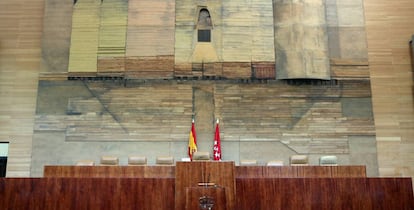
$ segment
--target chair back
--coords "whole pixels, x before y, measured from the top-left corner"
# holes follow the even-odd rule
[[[174,165],[174,158],[171,156],[158,156],[156,159],[156,165]]]
[[[129,156],[128,159],[128,165],[146,165],[147,163],[147,158],[144,156]]]
[[[119,165],[119,161],[118,157],[114,156],[101,156],[100,163],[100,165]]]
[[[309,165],[308,156],[306,155],[292,155],[290,158],[290,165],[293,166],[304,166]]]

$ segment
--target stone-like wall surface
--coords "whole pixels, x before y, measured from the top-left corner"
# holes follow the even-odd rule
[[[359,0],[332,0],[330,1],[326,1],[326,13],[327,25],[329,40],[329,52],[330,58],[360,61],[367,61],[368,57],[365,27],[363,1]]]
[[[64,73],[68,71],[69,58],[70,40],[72,28],[72,23],[73,1],[45,0],[45,5],[43,21],[43,30],[41,44],[42,42],[42,65],[39,69],[43,72],[55,72]]]
[[[192,116],[195,115],[198,150],[212,152],[215,119],[219,119],[222,144],[223,160],[232,160],[238,163],[242,159],[257,159],[261,165],[273,159],[283,160],[285,164],[289,164],[289,157],[294,154],[309,154],[312,165],[317,165],[319,156],[328,154],[339,156],[339,164],[367,165],[370,175],[376,175],[377,171],[375,147],[366,150],[364,145],[375,146],[375,134],[370,96],[369,82],[343,82],[339,85],[290,85],[283,82],[264,84],[257,83],[249,84],[205,81],[200,83],[167,81],[152,81],[129,83],[127,87],[112,81],[83,82],[79,81],[40,81],[33,148],[32,174],[40,177],[43,165],[70,165],[81,159],[91,159],[98,162],[101,155],[115,155],[122,159],[121,164],[125,165],[127,156],[133,154],[146,155],[150,164],[154,164],[156,156],[165,155],[174,156],[175,161],[187,156],[187,145]],[[362,155],[369,150],[369,155]],[[53,155],[48,154],[53,150]]]
[[[325,1],[321,0],[291,1],[277,0],[273,1],[274,15],[274,36],[277,78],[279,79],[300,78],[330,79],[328,41],[325,13]]]

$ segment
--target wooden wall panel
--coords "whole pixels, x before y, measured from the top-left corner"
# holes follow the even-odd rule
[[[366,176],[366,167],[364,166],[355,167],[353,166],[342,166],[340,167],[332,167],[331,169],[331,173],[332,177],[357,177]]]
[[[212,198],[214,202],[214,205],[212,209],[217,210],[226,210],[226,203],[225,188],[219,187],[189,187],[185,189],[186,196],[185,209],[188,210],[193,210],[200,209],[200,198],[205,196],[209,198]]]
[[[310,178],[321,177],[319,178],[328,177],[366,177],[366,166],[236,166],[236,177],[239,178],[295,178]]]
[[[43,177],[77,177],[81,178],[90,177],[106,178],[108,177],[141,178],[172,178],[176,176],[175,171],[175,166],[60,166],[48,165],[44,167]],[[276,167],[268,166],[235,166],[235,178],[293,178],[336,177],[366,177],[366,173],[365,166],[280,166]],[[197,182],[202,182],[203,176],[199,170],[194,176],[199,178]],[[198,167],[200,163],[192,163]]]
[[[101,178],[117,178],[121,177],[126,178],[175,178],[175,166],[45,166],[43,177],[71,177],[86,178],[90,177]]]
[[[191,187],[197,187],[199,183],[206,183],[204,182],[214,183],[218,186],[224,188],[225,192],[226,198],[227,209],[234,209],[235,205],[235,171],[235,167],[234,162],[230,161],[225,161],[221,162],[215,161],[203,161],[197,162],[176,162],[176,173],[175,177],[176,183],[175,185],[176,189],[175,209],[180,210],[184,209],[186,200],[185,196],[185,192],[186,188]]]
[[[408,210],[414,208],[413,192],[410,178],[334,178],[277,178],[273,179],[236,179],[237,197],[237,209],[246,209],[275,210],[298,209],[342,210],[355,209],[373,210],[382,209],[403,209]]]
[[[52,210],[81,209],[90,209],[111,210],[115,209],[130,210],[142,209],[149,210],[170,210],[174,203],[174,179],[150,179],[104,178],[43,178],[39,179],[33,178],[31,179],[0,179],[0,205],[2,209],[26,210],[27,209]]]
[[[409,210],[414,209],[413,189],[411,185],[411,178],[271,178],[267,179],[253,178],[240,178],[235,181],[237,197],[235,197],[235,205],[232,209],[286,210],[293,209],[343,210],[354,209],[369,210],[388,209]],[[102,210],[117,209],[127,210],[131,209],[166,210],[171,210],[175,204],[177,194],[175,180],[171,178],[32,178],[1,178],[0,183],[0,206],[4,209],[22,210],[31,209],[47,210],[82,209],[98,209]],[[223,204],[224,200],[220,199],[217,203]],[[195,195],[191,195],[194,200]]]

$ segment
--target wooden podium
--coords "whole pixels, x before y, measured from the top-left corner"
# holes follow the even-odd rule
[[[230,210],[235,208],[235,196],[236,192],[235,187],[235,165],[233,161],[194,161],[192,162],[177,162],[176,165],[175,196],[175,210],[181,210],[186,209],[190,210],[200,209],[200,198],[205,197],[211,198],[214,202],[213,210]],[[208,185],[203,185],[208,182]]]

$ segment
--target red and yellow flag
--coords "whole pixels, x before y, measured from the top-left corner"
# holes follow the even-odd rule
[[[191,161],[192,159],[192,157],[193,153],[197,151],[197,146],[196,135],[194,123],[194,118],[192,121],[192,124],[189,137],[188,148],[188,154],[190,158]]]

